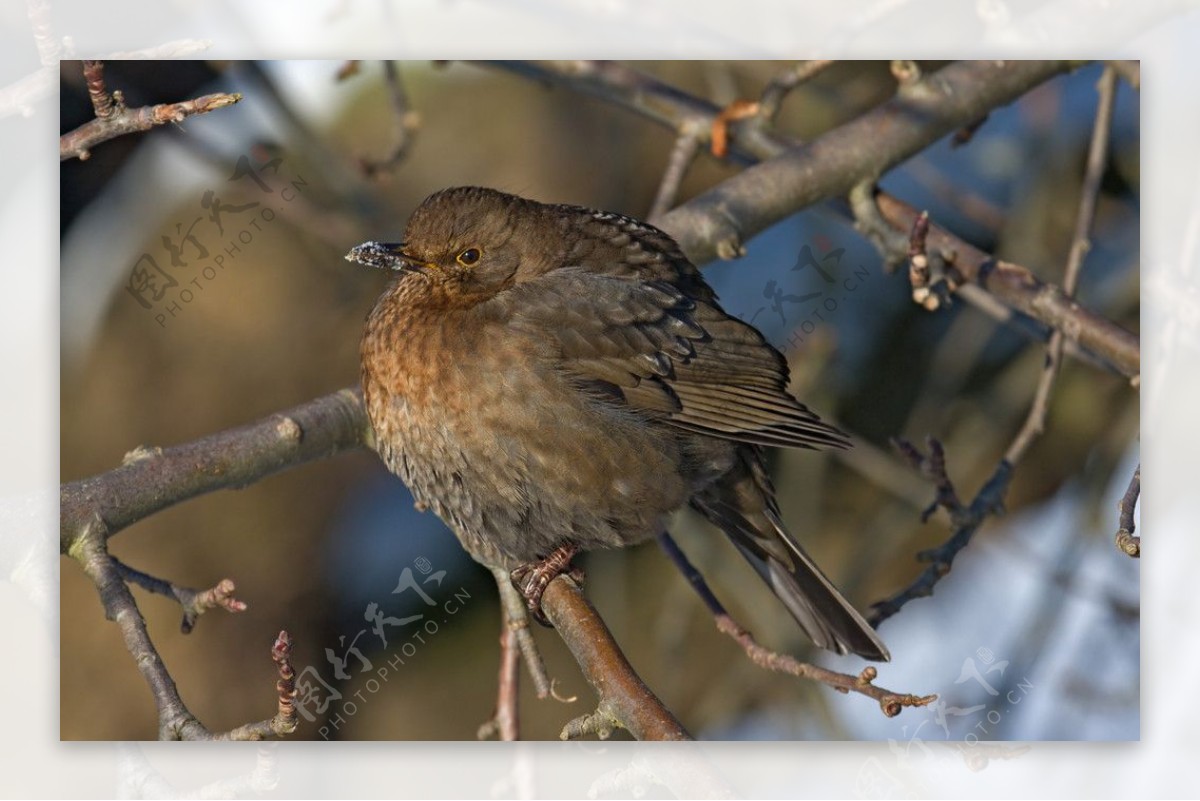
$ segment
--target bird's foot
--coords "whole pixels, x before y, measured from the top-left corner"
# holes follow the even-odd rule
[[[561,575],[567,574],[577,583],[582,584],[584,575],[581,569],[572,565],[571,560],[580,550],[578,546],[573,544],[565,544],[557,548],[544,558],[519,565],[511,572],[512,583],[524,598],[531,617],[543,626],[552,626],[541,610],[542,596],[551,581]]]

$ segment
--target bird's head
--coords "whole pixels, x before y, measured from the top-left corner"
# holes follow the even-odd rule
[[[510,285],[523,264],[530,268],[536,244],[540,204],[494,190],[477,187],[458,187],[441,191],[426,198],[410,217],[402,243],[367,242],[355,247],[345,256],[348,260],[374,267],[419,274],[449,292],[474,295],[495,293]]]

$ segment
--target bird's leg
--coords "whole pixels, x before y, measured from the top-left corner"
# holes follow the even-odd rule
[[[560,575],[567,574],[578,583],[582,583],[584,571],[571,565],[571,560],[580,551],[579,547],[571,542],[558,547],[544,558],[519,565],[512,571],[512,580],[514,585],[524,598],[530,614],[536,621],[545,626],[551,625],[541,610],[541,602],[543,594],[551,581]]]

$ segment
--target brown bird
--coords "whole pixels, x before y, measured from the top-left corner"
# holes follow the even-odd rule
[[[534,613],[539,611],[541,592],[579,550],[633,545],[659,535],[668,516],[688,503],[724,531],[818,646],[875,660],[889,659],[885,645],[784,528],[763,459],[763,446],[848,447],[846,436],[789,395],[787,361],[756,329],[724,313],[709,285],[668,235],[648,224],[614,213],[537,202],[485,188],[461,187],[434,193],[411,215],[402,244],[365,243],[351,250],[346,259],[398,272],[368,317],[361,348],[363,390],[379,453],[390,469],[452,528],[475,560],[511,571]]]

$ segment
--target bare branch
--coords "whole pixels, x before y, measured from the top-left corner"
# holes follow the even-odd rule
[[[144,623],[118,566],[104,548],[108,537],[137,520],[173,504],[218,489],[244,486],[281,469],[372,442],[359,391],[343,390],[250,425],[163,450],[139,450],[119,469],[61,487],[60,549],[80,560],[99,588],[107,610],[116,619],[155,696],[164,737],[212,737],[185,708],[145,632]],[[949,132],[1067,68],[1059,62],[955,64],[913,83],[896,99],[803,147],[788,150],[789,143],[750,119],[728,125],[730,155],[738,159],[780,156],[665,214],[661,224],[702,262],[714,254],[733,255],[740,251],[742,239],[809,202],[841,194]],[[598,695],[597,713],[578,720],[566,732],[605,732],[619,724],[640,739],[691,739],[687,732],[637,676],[593,608],[568,578],[558,578],[547,587],[542,606]],[[717,109],[618,65],[571,61],[564,69],[591,92],[615,98],[683,131],[684,123],[706,131],[720,115]],[[1059,343],[1072,338],[1129,367],[1129,344],[1136,373],[1137,338],[1070,302],[1066,293],[1047,287],[1024,271],[1023,287],[1002,286],[1011,296],[1029,301],[1026,313],[1054,327]],[[871,686],[872,676],[822,676],[804,672],[793,659],[766,651],[732,621],[717,622],[759,664],[812,678],[878,699],[888,711],[883,695],[922,703],[916,696],[900,696]],[[981,520],[1001,502],[1013,467],[1006,458],[967,510]],[[931,224],[925,237],[929,248],[956,255],[952,266],[969,280],[958,241]],[[515,651],[520,647],[538,680],[519,626],[505,632],[504,677],[515,676]],[[880,195],[878,212],[892,229],[911,232],[912,218],[897,226],[893,214],[900,202]],[[973,270],[978,284],[1007,300],[992,284],[997,267],[983,267],[982,259]],[[890,125],[887,147],[879,147],[878,125]],[[1061,308],[1043,302],[1042,291],[1061,298]],[[234,731],[266,734],[263,722]],[[983,512],[974,508],[1000,498]]]
[[[1117,547],[1124,553],[1133,558],[1140,558],[1140,537],[1135,535],[1136,529],[1134,515],[1140,492],[1140,464],[1139,464],[1123,496],[1118,504],[1119,518],[1119,529],[1115,539]]]
[[[215,434],[188,444],[154,451],[138,450],[116,470],[62,487],[60,547],[73,555],[88,543],[100,548],[105,563],[118,583],[138,621],[142,620],[116,565],[103,549],[103,543],[120,529],[166,507],[212,490],[244,486],[284,468],[361,445],[373,443],[359,389],[345,389],[243,427]],[[561,579],[550,583],[541,606],[582,667],[585,676],[627,730],[640,739],[691,739],[634,672],[601,619],[575,586]],[[147,636],[129,648],[145,671],[147,665],[158,667],[148,679],[170,722],[169,734],[194,725],[197,737],[204,736],[204,729],[181,703],[173,685]]]
[[[394,141],[387,154],[379,159],[361,159],[362,168],[367,177],[374,178],[390,171],[401,162],[411,146],[414,133],[418,130],[420,119],[419,114],[411,108],[399,69],[395,61],[385,59],[383,63],[387,89],[394,117]],[[343,79],[343,71],[339,71],[338,78]]]
[[[924,77],[891,100],[805,144],[787,150],[761,164],[752,166],[663,217],[663,226],[693,260],[706,261],[723,251],[735,251],[746,239],[800,209],[824,199],[844,196],[857,182],[880,174],[992,109],[1007,104],[1044,81],[1069,69],[1069,63],[1024,61],[1012,62],[957,62]]]
[[[279,697],[277,714],[271,719],[243,726],[226,733],[213,734],[188,710],[148,633],[145,621],[126,583],[126,570],[136,574],[135,581],[159,581],[122,565],[108,553],[106,545],[108,533],[102,520],[96,515],[72,543],[69,555],[79,563],[97,588],[108,619],[117,623],[121,630],[125,645],[152,691],[158,715],[159,738],[164,740],[261,739],[265,736],[291,734],[296,728],[294,673],[290,663],[291,641],[286,631],[281,632],[271,651],[281,676],[277,684]]]
[[[204,437],[194,442],[165,449],[135,451],[122,466],[102,475],[62,485],[60,493],[60,552],[67,553],[95,517],[103,521],[105,537],[109,537],[142,518],[180,502],[219,489],[240,488],[283,469],[352,448],[368,441],[368,427],[359,389],[345,389],[245,426]]]
[[[1140,61],[1132,60],[1114,60],[1106,63],[1124,80],[1135,90],[1140,90]]]
[[[1031,406],[1023,424],[989,479],[968,507],[962,506],[946,473],[941,444],[930,438],[930,456],[924,457],[910,444],[902,442],[897,445],[912,464],[934,480],[938,487],[938,497],[935,503],[948,509],[955,532],[942,546],[918,553],[918,561],[931,563],[912,584],[891,597],[873,605],[872,624],[876,625],[896,613],[910,600],[931,595],[936,584],[950,571],[956,555],[967,545],[989,515],[1002,513],[1006,494],[1015,468],[1033,443],[1044,431],[1052,392],[1061,367],[1068,328],[1056,326],[1047,345],[1046,356]],[[1071,299],[1077,285],[1083,258],[1087,251],[1107,150],[1116,74],[1107,67],[1098,85],[1099,99],[1089,151],[1076,227],[1064,275],[1063,303],[1066,308],[1076,308]],[[924,227],[914,223],[914,239],[919,227],[923,246],[926,238]],[[927,520],[931,509],[922,517]]]
[[[501,568],[492,568],[491,571],[497,583],[502,612],[502,624],[505,628],[514,632],[519,649],[526,662],[526,667],[533,681],[537,698],[542,699],[552,695],[552,684],[548,677],[544,663],[530,630],[529,614],[525,601],[513,585],[509,572]]]
[[[496,709],[492,718],[481,725],[477,733],[477,739],[484,740],[496,735],[502,741],[515,741],[519,739],[519,721],[518,712],[519,690],[519,649],[515,630],[505,625],[501,628],[498,689]]]
[[[276,715],[269,719],[241,726],[229,732],[214,734],[211,739],[220,740],[260,740],[272,736],[283,736],[293,733],[299,725],[295,702],[297,694],[294,669],[291,663],[291,656],[293,641],[287,631],[280,632],[272,648],[272,658],[276,665],[279,677],[276,683],[278,698]]]
[[[235,585],[231,579],[223,579],[214,587],[201,591],[179,586],[137,570],[124,564],[113,557],[114,562],[126,582],[137,584],[148,591],[173,598],[183,607],[184,614],[181,624],[181,633],[188,634],[192,631],[199,616],[209,609],[217,607],[223,608],[232,613],[246,611],[247,605],[234,597]]]
[[[768,670],[821,682],[842,693],[856,692],[876,700],[887,717],[895,717],[905,707],[924,706],[936,700],[936,695],[920,696],[900,694],[875,686],[872,682],[877,676],[876,668],[868,666],[857,676],[835,672],[770,650],[759,644],[748,630],[744,629],[728,612],[708,586],[705,580],[668,533],[663,532],[658,539],[660,545],[712,614],[718,630],[730,637],[738,644],[754,664]]]
[[[688,740],[692,739],[676,718],[645,685],[617,646],[604,622],[571,579],[560,575],[549,584],[542,599],[542,609],[582,669],[585,677],[599,696],[599,709],[604,717],[619,724],[639,740]]]
[[[524,655],[527,668],[533,680],[538,698],[557,697],[554,693],[542,658],[530,631],[528,609],[523,599],[514,586],[509,572],[501,568],[490,568],[498,587],[501,606],[500,662],[496,712],[492,718],[481,725],[477,733],[478,740],[497,736],[502,740],[519,740],[518,702],[519,684],[518,661]]]
[[[833,60],[810,60],[798,62],[774,76],[765,88],[758,103],[758,113],[763,122],[773,122],[777,116],[787,95],[799,86],[813,78],[834,64]]]
[[[158,715],[160,739],[209,739],[209,732],[185,706],[173,681],[150,638],[145,622],[119,569],[105,547],[107,535],[103,521],[95,516],[72,543],[70,555],[78,561],[97,588],[108,619],[116,622],[120,628],[126,646],[150,688],[154,698]]]
[[[647,219],[653,222],[664,214],[674,205],[680,185],[688,168],[694,159],[701,143],[702,132],[689,127],[680,132],[669,156],[667,167],[662,178]]]
[[[103,76],[103,61],[95,60],[83,60],[83,72],[89,96],[93,106],[95,117],[99,119],[108,119],[122,107],[114,104],[114,97],[108,93]]]
[[[1004,513],[1003,501],[1013,474],[1013,464],[1002,459],[992,476],[984,485],[969,506],[962,505],[951,481],[946,473],[942,445],[937,440],[929,438],[930,456],[923,455],[907,441],[897,440],[896,446],[917,470],[931,479],[938,488],[937,498],[922,514],[922,520],[926,521],[939,506],[947,508],[954,531],[953,535],[939,547],[919,552],[916,560],[930,564],[914,582],[891,597],[873,604],[868,621],[876,627],[914,599],[932,595],[934,586],[948,573],[957,554],[967,546],[977,531],[990,515]]]
[[[953,267],[960,275],[962,287],[979,286],[1018,311],[1064,333],[1067,339],[1101,358],[1123,375],[1133,377],[1140,373],[1140,344],[1137,336],[1069,298],[1061,288],[1043,282],[1025,267],[996,259],[951,234],[935,223],[931,223],[927,235],[928,250],[954,254]],[[878,193],[876,198],[882,217],[898,232],[909,232],[919,214],[914,208],[884,193]]]
[[[83,160],[90,158],[90,149],[96,145],[120,136],[143,131],[169,123],[179,123],[190,116],[207,113],[240,102],[241,94],[217,93],[182,102],[128,109],[119,92],[108,95],[103,78],[103,63],[99,61],[87,61],[84,67],[89,92],[97,117],[60,137],[60,161],[76,158]]]

